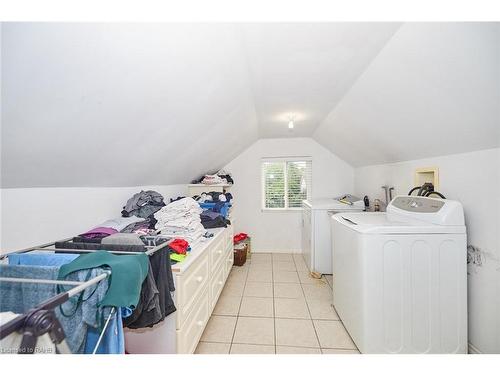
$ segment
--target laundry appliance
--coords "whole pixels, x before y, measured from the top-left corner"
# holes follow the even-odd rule
[[[302,253],[305,261],[310,271],[322,274],[332,274],[332,254],[329,219],[332,214],[340,212],[359,212],[364,210],[364,202],[358,198],[351,195],[346,195],[336,198],[327,198],[307,200],[303,201],[302,208],[302,234]]]
[[[362,353],[467,353],[467,255],[466,232],[462,205],[456,201],[414,196],[398,196],[389,203],[386,212],[362,213],[338,213],[331,217],[334,277],[333,284],[333,300],[335,308],[356,345]]]

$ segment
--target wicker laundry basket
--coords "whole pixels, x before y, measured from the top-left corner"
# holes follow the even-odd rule
[[[248,245],[244,243],[240,243],[234,246],[234,265],[237,266],[242,266],[245,264],[247,256],[248,246]]]

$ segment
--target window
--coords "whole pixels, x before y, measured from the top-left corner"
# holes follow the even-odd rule
[[[311,158],[270,158],[262,160],[262,208],[268,210],[299,209],[302,207],[302,200],[310,198],[311,188],[311,181],[312,163]]]

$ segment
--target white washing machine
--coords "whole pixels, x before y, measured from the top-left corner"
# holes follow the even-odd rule
[[[338,200],[334,198],[323,198],[303,201],[302,209],[302,226],[301,230],[302,253],[305,261],[310,271],[318,272],[322,274],[332,274],[332,254],[330,230],[330,218],[332,214],[339,212],[359,212],[364,210],[364,202],[360,200],[356,201],[351,204],[342,203]]]
[[[391,201],[385,213],[345,213],[332,215],[333,266],[334,270],[333,295],[334,305],[347,330],[362,353],[467,353],[467,256],[466,233],[462,205],[455,201],[420,197],[398,196]]]

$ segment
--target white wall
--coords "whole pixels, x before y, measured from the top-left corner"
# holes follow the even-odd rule
[[[468,287],[469,291],[469,341],[478,350],[485,353],[500,353],[500,203],[500,148],[391,164],[362,167],[355,169],[355,192],[360,195],[368,195],[370,199],[379,198],[384,200],[384,193],[380,187],[385,184],[395,187],[396,194],[407,194],[414,183],[414,168],[435,166],[439,167],[439,189],[447,198],[460,201],[464,207],[468,239],[468,243],[480,248],[484,256],[482,267],[469,265]]]
[[[153,186],[110,188],[37,188],[15,189],[1,189],[1,220],[0,241],[2,253],[21,248],[30,247],[79,234],[108,219],[120,217],[122,208],[130,197],[141,190],[155,190],[164,196],[166,203],[172,198],[186,194],[187,190],[186,185],[172,185],[168,186]]]
[[[300,252],[301,235],[300,231],[301,211],[296,211],[273,212],[261,210],[261,159],[267,157],[279,157],[308,156],[312,157],[312,198],[329,197],[353,191],[353,168],[326,149],[310,138],[280,138],[278,139],[263,139],[256,142],[228,164],[225,169],[233,173],[235,184],[231,190],[235,198],[234,214],[235,220],[235,231],[247,232],[252,238],[252,250],[256,252]]]

